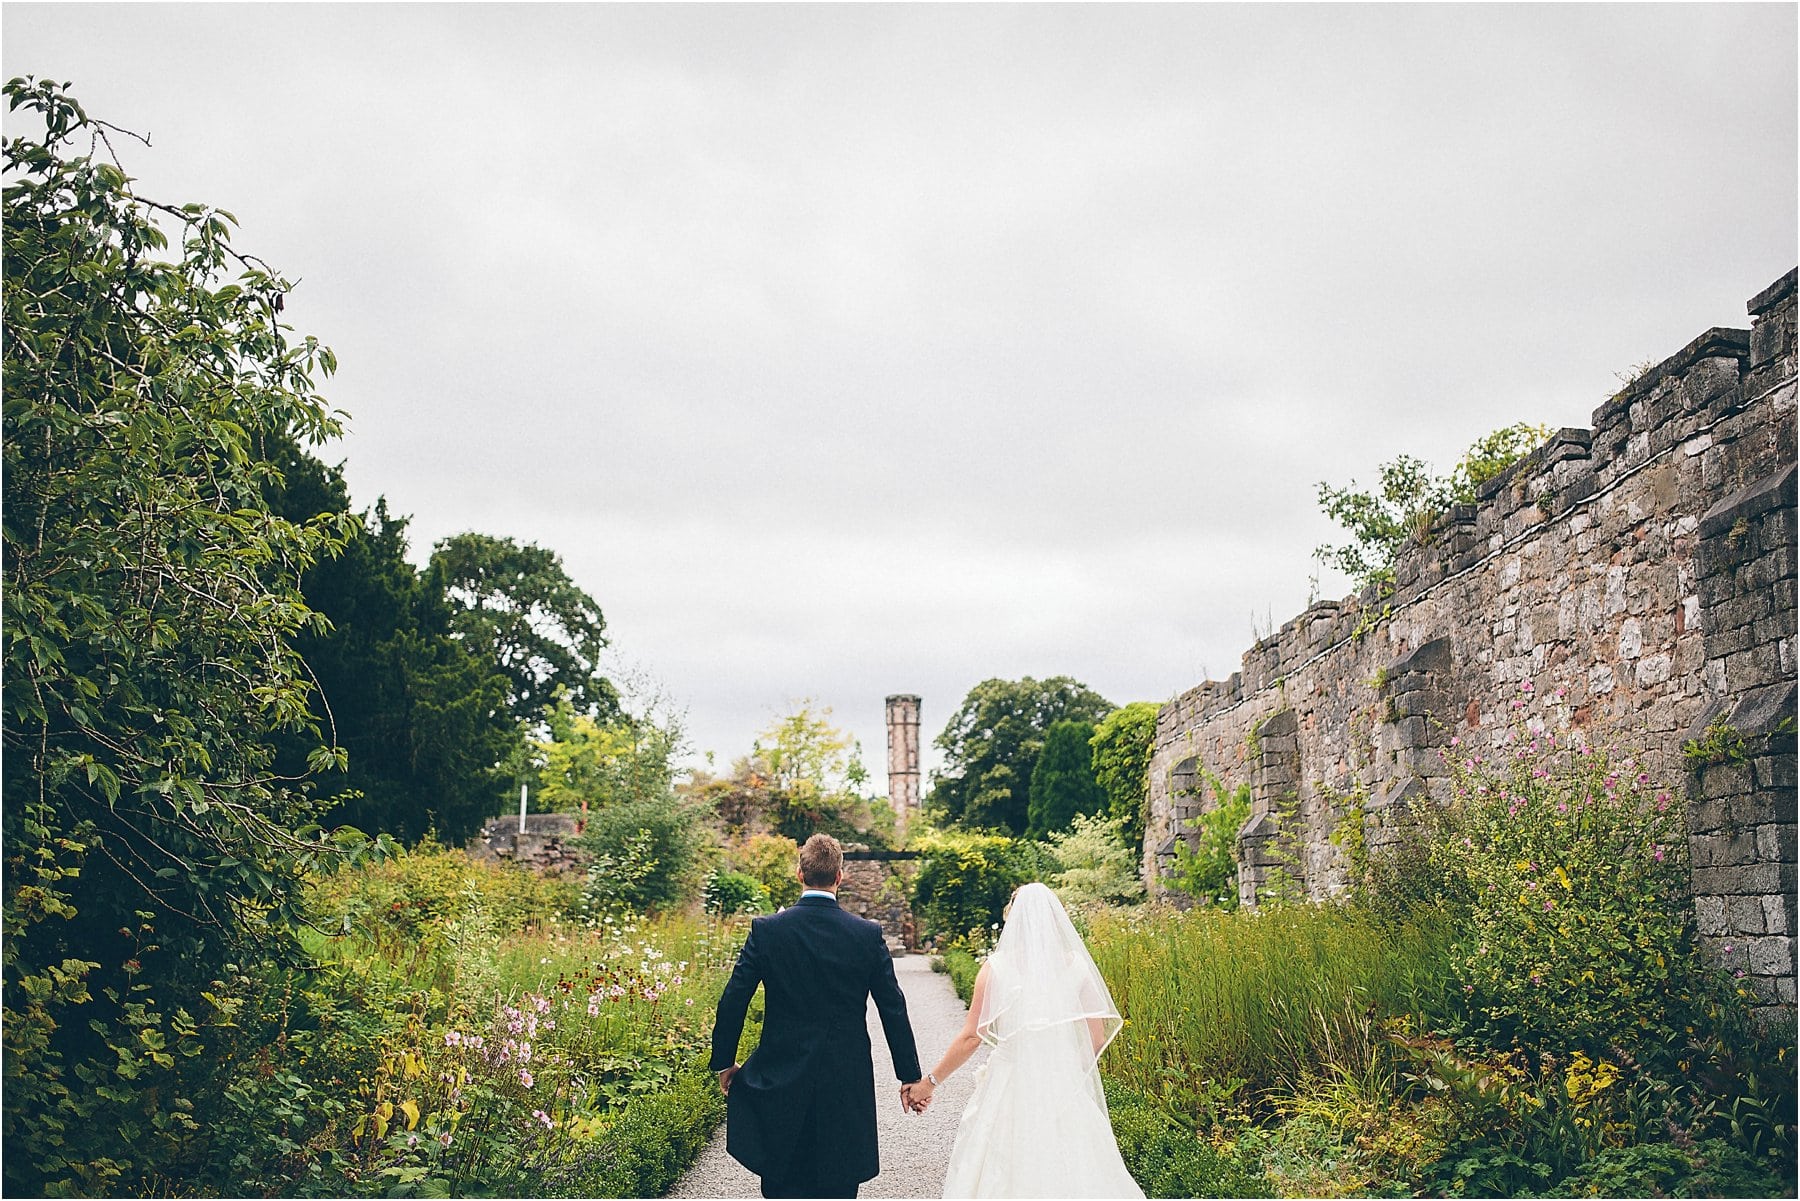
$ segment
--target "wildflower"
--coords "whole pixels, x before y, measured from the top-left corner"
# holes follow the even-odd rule
[[[1650,778],[1647,773],[1640,773],[1637,777],[1637,783],[1641,786],[1648,784]]]
[[[1659,863],[1664,862],[1664,849],[1660,844],[1655,847],[1653,854],[1655,861]]]
[[[1522,692],[1529,693],[1533,692],[1533,683],[1528,679],[1523,681],[1522,680],[1520,687]]]
[[[520,1082],[525,1088],[531,1088],[534,1084],[534,1077],[528,1070],[521,1068],[518,1073]]]
[[[1542,983],[1540,974],[1533,972],[1530,976],[1531,984],[1538,985]]]
[[[553,1129],[555,1123],[543,1110],[539,1109],[532,1112],[532,1117],[543,1124],[546,1129]]]
[[[1723,949],[1725,953],[1729,953],[1733,952],[1734,948],[1733,944],[1726,944]]]
[[[453,1142],[453,1136],[447,1131],[438,1135],[438,1141],[443,1147],[447,1148],[451,1146]]]
[[[444,1036],[444,1045],[447,1047],[454,1047],[460,1045],[462,1041],[462,1035],[456,1031],[447,1031]]]
[[[1451,739],[1450,745],[1454,747],[1462,744],[1461,736],[1456,736]]]
[[[1739,969],[1734,972],[1734,978],[1739,979],[1743,979],[1746,973],[1741,969]]]

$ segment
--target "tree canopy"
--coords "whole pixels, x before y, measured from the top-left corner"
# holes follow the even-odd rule
[[[391,833],[410,843],[432,830],[448,842],[463,842],[503,805],[512,777],[500,766],[514,756],[524,737],[509,705],[510,681],[495,661],[478,658],[476,646],[452,636],[450,601],[407,561],[406,518],[393,516],[382,498],[360,520],[337,557],[314,564],[300,578],[307,604],[330,620],[329,630],[300,632],[294,641],[319,689],[310,699],[315,716],[348,754],[345,774],[322,780],[332,802],[321,820]],[[281,455],[282,479],[270,492],[272,508],[292,520],[349,512],[349,500],[341,472],[292,445]],[[299,743],[290,735],[277,739],[288,775],[303,770]]]
[[[570,579],[558,554],[533,544],[522,545],[511,539],[470,532],[439,541],[427,569],[432,584],[452,601],[451,627],[479,659],[495,661],[510,682],[509,704],[516,718],[533,724],[542,720],[560,690],[577,709],[606,720],[617,711],[617,691],[600,673],[599,658],[606,645],[604,618],[596,602]]]
[[[307,735],[311,770],[344,762],[318,735],[295,637],[325,627],[300,594],[300,575],[344,545],[356,522],[339,511],[296,522],[269,510],[264,489],[281,477],[269,447],[325,440],[340,424],[315,387],[336,365],[329,350],[281,323],[287,280],[229,245],[234,217],[214,207],[164,204],[139,196],[111,152],[116,128],[94,120],[56,83],[17,78],[4,88],[18,124],[43,130],[5,143],[4,322],[4,891],[6,1192],[120,1193],[187,1152],[184,1119],[205,1087],[201,990],[232,954],[276,949],[299,913],[302,874],[335,845],[311,819],[317,806],[275,773],[270,738],[280,730]]]
[[[992,828],[1022,836],[1029,824],[1029,792],[1031,779],[1049,727],[1062,720],[1098,721],[1115,706],[1071,677],[1059,676],[1041,680],[1028,677],[1015,681],[988,679],[975,686],[934,742],[946,755],[945,771],[936,775],[926,803],[951,824],[973,829]]]
[[[1110,713],[1097,725],[1091,741],[1093,775],[1108,796],[1107,811],[1125,846],[1135,851],[1141,848],[1145,830],[1148,771],[1154,740],[1159,706],[1146,702],[1132,702]]]
[[[1066,830],[1076,816],[1096,814],[1106,806],[1107,795],[1095,780],[1092,768],[1090,741],[1096,727],[1087,721],[1058,721],[1045,734],[1044,745],[1032,773],[1028,797],[1028,835],[1035,838]]]

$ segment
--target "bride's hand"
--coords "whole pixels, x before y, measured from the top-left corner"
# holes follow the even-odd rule
[[[929,1081],[923,1079],[912,1084],[909,1089],[912,1108],[915,1113],[924,1113],[931,1102],[935,1088]]]

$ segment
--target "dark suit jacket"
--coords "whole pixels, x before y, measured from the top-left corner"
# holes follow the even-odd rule
[[[728,1098],[728,1153],[757,1175],[782,1180],[799,1178],[861,1183],[879,1174],[873,1067],[866,1020],[867,998],[874,997],[899,1080],[906,1083],[922,1077],[905,1004],[879,924],[845,913],[833,899],[803,896],[796,904],[773,915],[757,918],[721,997],[713,1030],[711,1066],[716,1073],[733,1065],[745,1015],[758,983],[765,988],[765,1018],[760,1044],[733,1079]]]

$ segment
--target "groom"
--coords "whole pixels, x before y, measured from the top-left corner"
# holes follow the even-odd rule
[[[905,1002],[879,925],[842,911],[834,897],[842,878],[842,848],[830,835],[812,834],[800,851],[798,874],[805,889],[796,905],[756,919],[717,1007],[710,1064],[727,1096],[727,1148],[731,1156],[762,1178],[763,1197],[855,1197],[861,1183],[879,1174],[873,1070],[866,1020],[866,998],[874,996],[898,1078],[910,1087],[921,1075]],[[740,1067],[734,1059],[747,1009],[759,981],[765,988],[765,1021],[758,1049]]]

